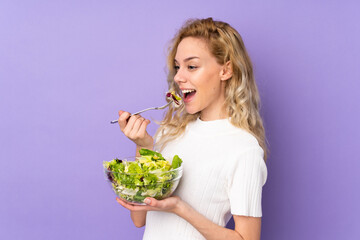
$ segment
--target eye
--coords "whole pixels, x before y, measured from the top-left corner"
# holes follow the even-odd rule
[[[177,72],[178,71],[180,67],[175,65],[174,68],[175,72]]]
[[[194,70],[198,67],[191,65],[189,65],[188,68],[190,70]]]

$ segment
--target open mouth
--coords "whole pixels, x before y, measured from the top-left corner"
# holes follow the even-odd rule
[[[183,97],[184,101],[188,101],[196,94],[196,90],[194,89],[185,89],[187,90],[182,90]]]

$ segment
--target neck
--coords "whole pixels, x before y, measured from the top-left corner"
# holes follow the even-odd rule
[[[212,112],[201,112],[200,115],[200,119],[203,121],[210,121],[222,119],[227,119],[229,117],[226,111],[224,106],[221,110],[222,111]]]

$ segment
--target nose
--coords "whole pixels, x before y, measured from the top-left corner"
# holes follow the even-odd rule
[[[174,77],[174,81],[179,85],[179,83],[182,83],[186,81],[185,78],[184,73],[183,75],[182,71],[180,67]]]

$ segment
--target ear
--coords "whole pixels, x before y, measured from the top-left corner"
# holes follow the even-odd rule
[[[232,69],[232,65],[230,61],[229,61],[225,63],[222,68],[220,74],[220,80],[225,81],[231,78],[233,73]]]

